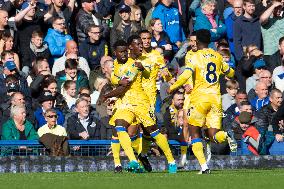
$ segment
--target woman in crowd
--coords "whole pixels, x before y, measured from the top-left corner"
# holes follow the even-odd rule
[[[163,26],[160,19],[156,18],[154,18],[150,20],[150,26],[149,30],[152,32],[152,36],[151,45],[153,48],[160,48],[163,50],[163,54],[164,56],[167,60],[171,60],[173,56],[173,46],[170,41],[170,39],[166,32],[163,31]]]
[[[3,33],[2,37],[1,35],[0,44],[0,53],[1,55],[3,51],[12,51],[13,53],[13,59],[18,69],[20,69],[20,63],[18,54],[15,52],[14,51],[14,42],[13,42],[14,40],[13,35],[12,37],[10,33]]]
[[[141,8],[139,6],[135,5],[131,6],[131,13],[130,20],[134,22],[134,24],[135,22],[138,29],[138,31],[140,31],[145,28],[144,20],[142,16]]]

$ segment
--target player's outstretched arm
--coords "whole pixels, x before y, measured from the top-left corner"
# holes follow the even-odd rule
[[[183,73],[179,76],[177,81],[172,85],[170,87],[168,91],[170,93],[171,93],[185,84],[188,80],[192,78],[192,72],[191,68],[186,68]]]
[[[128,88],[128,86],[119,85],[118,87],[117,87],[113,90],[104,94],[100,93],[102,94],[100,95],[98,100],[98,104],[100,104],[104,102],[109,98],[116,97],[118,97],[124,94]]]

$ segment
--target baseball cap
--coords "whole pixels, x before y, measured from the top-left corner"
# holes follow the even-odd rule
[[[29,3],[28,2],[24,2],[21,7],[21,11],[22,10],[26,9],[29,5]]]
[[[52,95],[52,93],[48,90],[44,90],[40,95],[38,99],[39,103],[43,103],[43,102],[51,100],[55,100],[55,99]]]
[[[123,4],[119,7],[119,13],[124,12],[130,13],[131,12],[131,8],[127,5]]]
[[[84,2],[88,3],[92,3],[94,1],[92,0],[81,0],[81,3],[86,3]]]
[[[242,124],[250,124],[252,119],[252,114],[248,112],[244,112],[246,111],[242,112],[241,112],[239,116],[239,122]]]
[[[5,61],[4,67],[11,71],[11,70],[15,70],[17,68],[15,62],[13,61],[7,61],[6,63]]]
[[[263,59],[259,59],[255,61],[253,65],[254,69],[257,69],[262,67],[266,67],[266,64],[264,60]]]

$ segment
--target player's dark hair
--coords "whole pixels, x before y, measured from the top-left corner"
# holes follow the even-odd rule
[[[114,48],[115,49],[120,46],[128,46],[128,44],[123,40],[119,40],[115,42],[113,46]]]
[[[143,29],[145,30],[141,30],[139,33],[139,36],[141,36],[141,34],[146,33],[150,34],[152,36],[151,32],[147,30]]]
[[[209,45],[208,44],[210,43],[211,35],[209,30],[203,29],[198,30],[196,31],[196,35],[197,41],[201,42],[201,43]]]
[[[141,39],[139,35],[132,35],[128,38],[127,42],[129,46],[134,40],[138,40]]]

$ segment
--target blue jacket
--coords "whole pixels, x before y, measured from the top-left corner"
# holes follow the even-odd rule
[[[35,119],[36,117],[37,125],[37,129],[41,127],[47,123],[44,117],[43,113],[43,109],[41,107],[37,109],[34,113]],[[56,109],[57,114],[58,116],[57,120],[57,124],[63,126],[65,119],[65,118],[62,112],[61,111]]]
[[[225,24],[221,21],[218,15],[215,16],[215,20],[217,25],[216,32],[212,32],[211,29],[213,29],[213,28],[209,20],[206,16],[205,13],[204,15],[199,7],[195,12],[196,17],[196,21],[194,26],[194,30],[205,29],[210,30],[211,38],[211,42],[209,45],[210,48],[214,47],[214,43],[212,42],[216,42],[218,41],[226,35],[226,28]]]
[[[56,30],[51,28],[49,28],[46,36],[44,40],[45,41],[46,41],[49,47],[50,52],[54,59],[61,57],[64,54],[65,50],[66,42],[73,39],[72,38],[70,35],[67,35]]]
[[[161,20],[163,27],[164,30],[168,35],[169,36],[172,43],[176,43],[178,41],[182,42],[186,39],[182,28],[181,26],[178,9],[177,9],[173,7],[172,6],[168,7],[161,3],[157,3],[155,8],[154,9],[152,14],[152,18],[158,18]]]
[[[227,34],[227,38],[229,43],[229,47],[232,54],[235,55],[233,35],[233,26],[235,21],[238,17],[233,13],[231,14],[226,18],[228,19],[225,19],[225,22]]]
[[[242,15],[235,20],[233,27],[233,31],[234,31],[233,35],[233,39],[235,47],[235,51],[236,59],[239,60],[242,58],[243,54],[243,47],[246,46],[253,44],[257,46],[260,50],[261,49],[262,37],[261,31],[261,27],[258,16],[252,19],[248,19]]]
[[[250,101],[250,102],[255,111],[259,111],[262,107],[268,104],[269,104],[270,100],[269,102],[269,97],[263,98],[265,99],[260,99],[257,97],[253,99]]]

